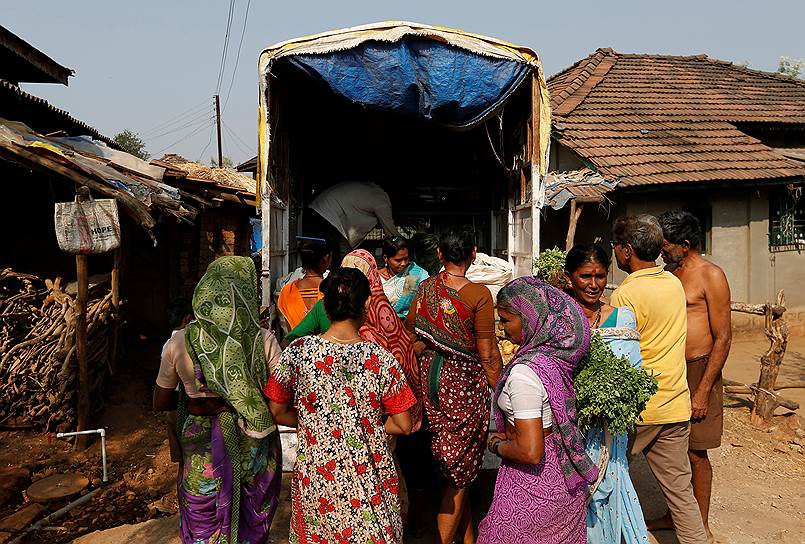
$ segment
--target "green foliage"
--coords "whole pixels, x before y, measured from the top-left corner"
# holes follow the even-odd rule
[[[614,435],[627,433],[633,430],[648,401],[657,391],[657,379],[643,370],[632,367],[626,357],[618,357],[599,334],[593,333],[588,353],[577,368],[574,378],[574,386],[577,396],[578,424],[584,433],[592,426],[606,427]]]
[[[235,163],[230,157],[224,156],[222,161],[223,165],[221,166],[219,165],[217,160],[215,157],[211,157],[210,162],[210,167],[220,167],[228,169],[235,169]]]
[[[546,282],[556,287],[561,288],[565,288],[564,269],[567,252],[555,247],[552,249],[547,249],[541,252],[534,262],[534,267],[536,270],[536,276]]]
[[[145,142],[141,139],[139,135],[128,129],[126,129],[115,135],[113,139],[115,143],[121,147],[126,152],[143,160],[147,160],[149,156],[145,146]]]

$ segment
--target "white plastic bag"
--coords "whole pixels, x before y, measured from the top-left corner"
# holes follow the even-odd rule
[[[466,276],[471,282],[485,284],[489,289],[494,300],[496,298],[498,291],[513,279],[513,268],[507,261],[479,252],[474,261],[467,271]]]
[[[117,203],[114,199],[104,199],[94,200],[90,196],[90,200],[56,203],[54,219],[58,245],[62,251],[73,254],[92,254],[108,252],[120,246],[120,228]]]

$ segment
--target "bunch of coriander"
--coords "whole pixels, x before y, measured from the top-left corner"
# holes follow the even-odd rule
[[[574,377],[574,386],[577,397],[578,424],[583,433],[593,426],[607,429],[614,435],[626,433],[633,431],[641,413],[645,408],[647,402],[657,391],[657,379],[640,368],[633,368],[626,357],[618,357],[599,334],[593,333],[588,353],[576,369]]]

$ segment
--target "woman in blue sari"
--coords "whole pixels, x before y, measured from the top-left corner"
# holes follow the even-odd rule
[[[601,428],[591,428],[586,437],[586,449],[591,458],[599,464],[603,449],[609,450],[609,459],[603,478],[588,501],[587,512],[587,540],[590,544],[604,542],[635,544],[648,543],[647,529],[637,495],[629,475],[627,448],[628,438],[626,434],[609,437]],[[599,333],[617,356],[625,356],[634,367],[638,368],[643,364],[640,349],[640,336],[636,328],[636,320],[632,311],[625,307],[613,307],[601,300],[607,281],[610,257],[599,245],[577,245],[570,250],[566,258],[565,271],[570,281],[573,297],[579,302],[594,332]]]
[[[384,291],[395,311],[400,319],[405,319],[419,287],[420,283],[429,277],[429,273],[411,260],[408,240],[400,236],[392,236],[384,239],[383,246],[383,259],[386,265],[379,271]]]

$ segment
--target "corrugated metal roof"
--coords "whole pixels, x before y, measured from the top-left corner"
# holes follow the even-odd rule
[[[40,115],[48,119],[47,128],[34,127],[43,131],[64,131],[68,135],[88,135],[107,144],[116,149],[120,148],[114,141],[87,124],[73,117],[66,111],[54,106],[47,101],[24,91],[18,86],[10,82],[0,79],[0,100],[11,106],[17,101],[34,108]],[[25,118],[13,119],[28,124],[33,123],[26,114]],[[15,108],[4,108],[3,114],[8,118]]]
[[[551,208],[558,210],[565,206],[568,201],[573,200],[580,202],[603,202],[608,200],[605,195],[613,190],[618,184],[618,180],[609,181],[598,173],[586,168],[563,172],[552,172],[547,174],[545,181],[546,202]]]
[[[151,211],[156,209],[188,222],[196,216],[198,210],[182,201],[177,189],[158,180],[87,152],[80,146],[72,147],[68,138],[49,138],[37,133],[22,123],[0,119],[0,156],[28,167],[46,170],[67,180],[85,183],[106,196],[117,199],[132,218],[150,232],[156,223]]]

